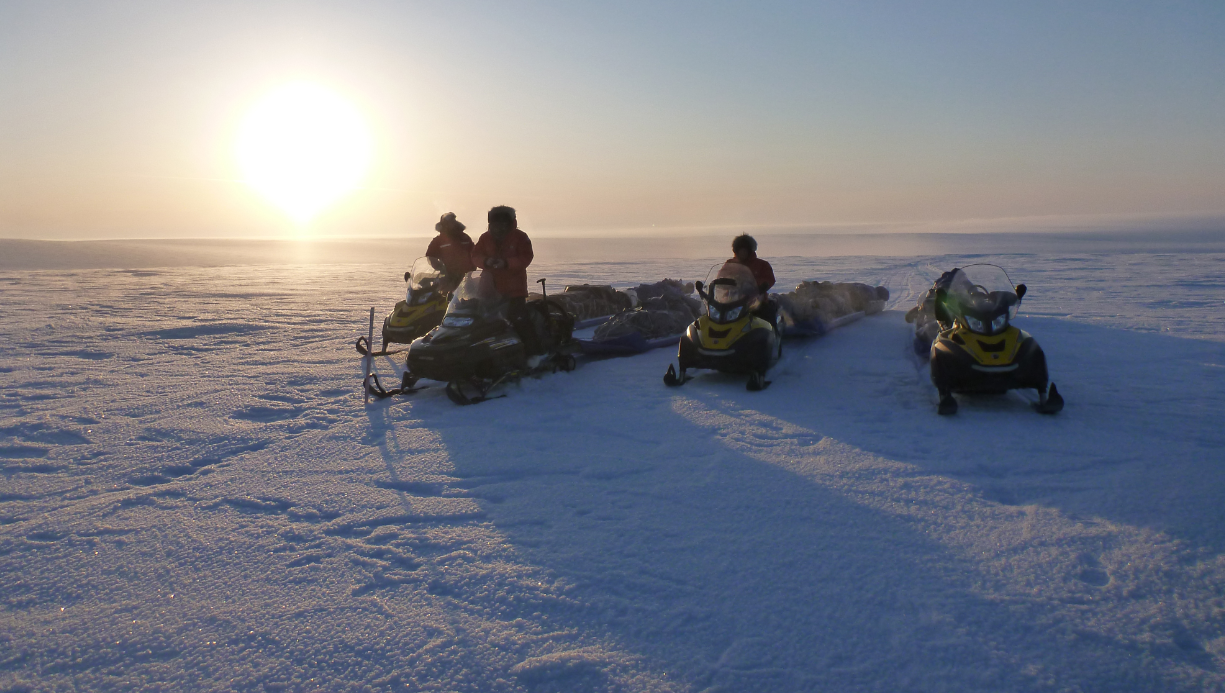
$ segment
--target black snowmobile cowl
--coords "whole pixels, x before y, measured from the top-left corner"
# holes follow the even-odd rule
[[[931,378],[939,393],[939,413],[945,415],[955,413],[959,406],[953,394],[1000,394],[1013,389],[1035,389],[1040,397],[1036,409],[1043,413],[1055,413],[1062,409],[1063,399],[1049,379],[1044,353],[1032,336],[1010,324],[1026,291],[1024,284],[1013,287],[1005,271],[996,265],[978,264],[955,270],[942,276],[935,286],[934,315],[941,329],[930,348]]]

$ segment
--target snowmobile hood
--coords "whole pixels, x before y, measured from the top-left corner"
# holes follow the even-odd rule
[[[941,334],[940,338],[946,345],[950,342],[971,356],[978,364],[988,367],[998,367],[1011,365],[1016,358],[1021,345],[1030,335],[1015,327],[1008,327],[1002,334],[990,335],[980,334],[963,326],[958,326]]]
[[[387,321],[388,327],[400,329],[412,326],[420,322],[424,318],[428,316],[434,319],[435,325],[440,317],[439,313],[446,307],[445,297],[435,292],[429,292],[418,301],[414,303],[410,301],[399,301]]]
[[[443,345],[463,343],[475,343],[492,336],[502,334],[511,328],[509,323],[500,317],[490,318],[468,318],[467,324],[455,324],[463,322],[465,316],[449,313],[442,324],[433,330],[422,339],[422,343],[427,346],[433,344]],[[454,324],[447,324],[448,319]]]
[[[746,335],[755,330],[763,329],[773,332],[773,328],[767,322],[745,310],[742,316],[728,323],[718,323],[709,316],[703,316],[691,325],[689,332],[693,341],[702,349],[711,351],[732,349],[737,342]]]

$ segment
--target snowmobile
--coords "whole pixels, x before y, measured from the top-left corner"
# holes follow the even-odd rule
[[[678,370],[670,364],[663,382],[669,386],[681,386],[691,377],[686,373],[691,369],[711,369],[727,373],[748,373],[747,390],[760,391],[770,384],[765,378],[766,371],[781,357],[782,341],[777,315],[773,323],[755,313],[763,298],[758,293],[755,280],[749,268],[738,263],[729,262],[712,268],[705,282],[696,282],[695,287],[705,306],[705,314],[692,323],[680,339],[678,349]]]
[[[436,262],[427,256],[416,259],[409,271],[404,274],[407,290],[405,299],[397,302],[391,313],[385,317],[382,327],[382,349],[371,354],[377,356],[397,353],[388,350],[391,343],[410,344],[417,338],[439,325],[445,312],[448,297],[445,288],[445,280],[442,270],[435,266]],[[371,347],[365,337],[358,337],[356,350],[364,356],[370,353]]]
[[[404,374],[403,385],[410,388],[421,378],[446,382],[446,393],[454,403],[464,405],[478,403],[490,398],[488,392],[500,384],[538,373],[573,370],[577,365],[573,354],[577,349],[573,338],[574,320],[556,301],[545,297],[527,302],[526,313],[540,353],[529,353],[523,338],[505,316],[506,303],[496,292],[490,275],[477,270],[467,274],[452,296],[440,325],[411,343],[407,359],[408,371]]]
[[[406,300],[397,302],[393,311],[385,318],[382,329],[382,337],[384,348],[390,343],[410,344],[416,339],[437,326],[442,320],[447,304],[447,294],[443,292],[443,272],[434,266],[436,262],[426,256],[416,260],[409,272],[405,273],[405,280],[408,286]]]
[[[1013,286],[1006,272],[996,265],[976,264],[955,270],[941,278],[935,289],[934,310],[940,329],[930,348],[931,378],[939,393],[938,414],[953,415],[959,407],[953,393],[982,394],[1001,394],[1009,390],[1033,388],[1038,391],[1039,401],[1034,407],[1041,413],[1054,414],[1063,409],[1064,401],[1053,382],[1049,383],[1044,353],[1032,336],[1010,324],[1026,292],[1025,284]]]

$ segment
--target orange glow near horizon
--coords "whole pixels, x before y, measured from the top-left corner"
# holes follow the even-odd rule
[[[364,180],[370,167],[373,146],[369,128],[355,107],[336,93],[309,82],[295,82],[283,86],[268,94],[251,109],[242,123],[235,147],[237,160],[244,180],[270,202],[282,210],[302,229],[323,211],[357,189]]]

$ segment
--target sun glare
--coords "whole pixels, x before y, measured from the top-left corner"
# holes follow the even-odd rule
[[[300,82],[285,85],[268,94],[253,107],[242,124],[236,146],[237,159],[245,181],[303,227],[322,211],[359,187],[370,166],[372,144],[369,129],[355,107],[336,93],[310,83]]]

